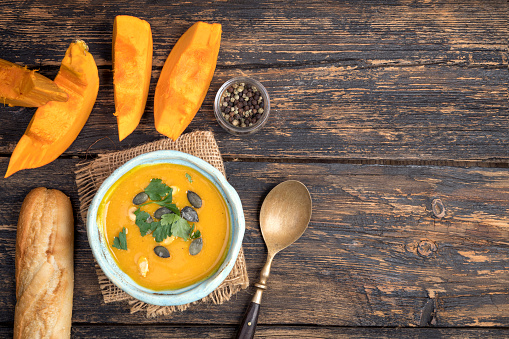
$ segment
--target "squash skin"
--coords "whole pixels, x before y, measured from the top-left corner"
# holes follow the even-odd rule
[[[154,119],[156,130],[160,133],[174,140],[180,136],[190,123],[201,106],[209,88],[215,69],[220,46],[221,34],[221,25],[217,23],[212,24],[197,22],[184,33],[172,49],[164,65],[156,87],[154,98]]]
[[[124,15],[115,16],[113,32],[113,64],[114,96],[118,130],[119,140],[122,141],[136,129],[144,112],[148,95],[151,77],[152,67],[153,45],[151,28],[149,23],[136,17]]]
[[[29,70],[25,67],[0,59],[0,102],[6,105],[12,106],[35,107],[39,107],[45,104],[49,101],[67,101],[68,97],[64,90],[60,89],[53,81],[34,71]]]
[[[95,103],[99,87],[99,80],[97,67],[93,57],[88,51],[87,45],[81,39],[70,44],[62,61],[60,69],[54,82],[67,93],[69,98],[67,102],[61,102],[51,101],[37,109],[23,136],[18,143],[11,157],[5,178],[20,170],[25,169],[40,167],[49,163],[57,158],[69,147],[76,138],[85,124]]]

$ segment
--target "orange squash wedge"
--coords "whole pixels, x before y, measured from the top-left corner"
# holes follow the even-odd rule
[[[221,25],[216,23],[212,24],[197,22],[182,35],[171,51],[164,65],[156,87],[154,99],[154,117],[156,130],[162,134],[174,140],[180,136],[190,123],[201,106],[208,90],[215,70],[220,46],[221,34]]]
[[[0,59],[0,103],[11,106],[39,107],[45,104],[49,101],[67,101],[68,97],[64,90],[60,89],[53,81],[34,71],[2,59]]]
[[[51,101],[37,109],[31,121],[24,134],[18,143],[11,157],[5,177],[7,177],[20,170],[39,167],[45,165],[59,157],[74,141],[85,124],[91,112],[97,97],[99,85],[98,69],[93,57],[88,51],[87,45],[81,39],[70,44],[62,61],[59,72],[53,81],[68,94],[68,102]]]
[[[135,130],[139,123],[145,109],[150,83],[152,67],[153,44],[151,28],[148,22],[132,16],[122,15],[116,17],[114,21],[113,36],[113,66],[114,96],[119,138],[120,142]]]

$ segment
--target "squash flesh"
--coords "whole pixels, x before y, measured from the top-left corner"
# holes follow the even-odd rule
[[[156,87],[154,99],[154,114],[155,126],[158,132],[174,140],[180,136],[190,123],[201,106],[206,95],[215,70],[221,39],[221,24],[209,24],[202,22],[197,22],[182,35],[170,53],[165,63]]]
[[[151,28],[148,22],[135,17],[122,15],[115,17],[113,33],[113,57],[115,114],[117,120],[119,139],[121,141],[135,130],[139,123],[145,109],[150,83],[152,67],[153,44]]]
[[[0,59],[0,102],[12,106],[35,107],[39,107],[45,104],[49,101],[67,101],[67,94],[51,80],[37,73],[26,68],[2,59]]]
[[[18,171],[24,169],[40,167],[49,163],[57,158],[72,144],[85,124],[95,103],[99,86],[99,80],[97,67],[93,57],[88,51],[86,44],[79,40],[70,44],[54,82],[67,93],[69,99],[65,102],[50,101],[45,105],[38,108],[24,134],[18,143],[11,157],[5,178]]]

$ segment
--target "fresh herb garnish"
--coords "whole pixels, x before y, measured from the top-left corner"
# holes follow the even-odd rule
[[[163,183],[161,179],[152,179],[149,184],[144,190],[147,194],[151,200],[161,200],[169,194],[171,198],[171,193],[172,189],[170,187]]]
[[[180,218],[180,217],[174,214],[167,214],[163,215],[161,220],[156,228],[153,233],[154,238],[156,242],[160,242],[167,238],[168,237],[172,236],[172,223],[167,222],[166,217],[169,217]]]
[[[121,232],[119,232],[119,237],[114,237],[114,241],[113,242],[112,247],[123,250],[127,250],[126,232],[126,228],[124,226]]]
[[[189,182],[190,183],[194,182],[193,181],[191,176],[187,173],[185,175],[186,177]]]
[[[172,201],[172,189],[160,180],[153,178],[150,182],[145,191],[152,201],[147,202],[139,206],[134,213],[136,217],[135,223],[139,227],[141,236],[145,236],[151,232],[156,242],[160,242],[173,235],[177,237],[180,237],[186,241],[190,238],[194,239],[202,236],[199,230],[194,231],[195,225],[190,225],[187,220],[183,219],[180,215],[180,211]],[[148,212],[140,210],[141,207],[152,203],[154,203],[169,209],[174,213],[163,214],[160,221],[154,221]],[[191,178],[186,172],[186,177],[191,181]]]
[[[150,223],[147,222],[148,217],[150,217],[149,213],[142,211],[138,208],[134,213],[136,217],[135,224],[139,227],[141,235],[144,236],[147,234],[151,227]]]
[[[193,224],[190,231],[190,239],[195,239],[200,237],[201,236],[201,232],[198,230],[194,230],[195,228],[195,224]]]
[[[136,217],[136,221],[135,222],[138,227],[139,227],[141,235],[144,236],[151,231],[153,231],[157,228],[157,224],[158,222],[153,221],[153,220],[149,222],[150,219],[152,219],[149,213],[142,211],[138,208],[134,213]]]
[[[172,191],[170,191],[170,192],[165,198],[160,201],[155,201],[153,202],[163,207],[165,207],[169,209],[174,213],[180,216],[180,212],[176,205],[172,203]]]
[[[191,227],[188,222],[188,221],[180,217],[179,219],[175,221],[172,225],[172,231],[173,235],[180,237],[186,241],[189,239],[189,238]]]

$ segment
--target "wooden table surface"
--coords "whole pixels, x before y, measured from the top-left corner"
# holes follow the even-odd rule
[[[196,21],[221,22],[223,30],[217,68],[204,104],[186,131],[212,130],[223,155],[227,177],[241,197],[246,218],[246,232],[243,244],[251,283],[255,283],[266,256],[257,216],[263,199],[273,186],[289,178],[306,183],[313,198],[313,215],[308,229],[299,241],[276,256],[260,313],[257,337],[311,338],[434,337],[509,337],[509,214],[508,5],[506,0],[480,1],[277,1],[97,1],[4,1],[0,3],[0,57],[38,70],[53,79],[69,43],[77,37],[86,41],[98,64],[101,84],[98,99],[87,123],[71,147],[51,164],[0,179],[0,337],[11,337],[15,302],[14,264],[16,225],[21,204],[28,191],[39,186],[58,188],[71,197],[76,214],[78,200],[74,171],[76,164],[105,152],[125,149],[162,138],[153,125],[153,94],[163,63],[178,38]],[[149,319],[140,313],[130,314],[124,302],[105,304],[102,300],[83,221],[76,215],[75,283],[72,336],[76,338],[157,338],[232,337],[254,290],[251,286],[222,305],[201,304],[171,316]],[[154,43],[152,83],[145,113],[135,133],[119,143],[113,101],[111,49],[113,18],[121,13],[137,16],[151,23]],[[272,109],[268,124],[256,135],[241,138],[228,134],[216,123],[212,109],[214,94],[225,80],[243,74],[260,80],[270,92]],[[13,149],[27,127],[35,108],[0,107],[0,168],[3,177]],[[433,216],[432,200],[440,198],[445,208],[445,217]]]

